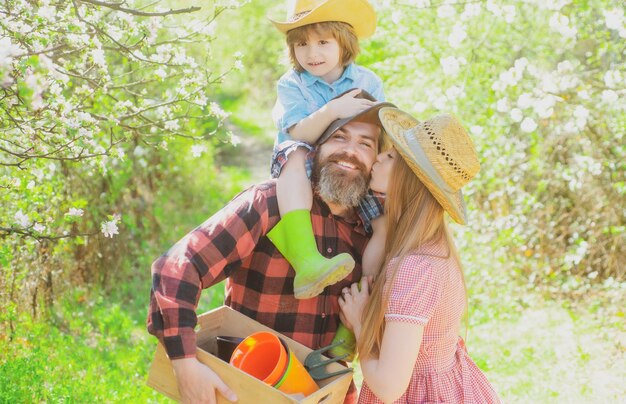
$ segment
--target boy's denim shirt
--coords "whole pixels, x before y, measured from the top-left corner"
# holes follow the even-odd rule
[[[352,63],[346,67],[340,78],[331,84],[327,84],[324,80],[305,71],[299,74],[294,68],[284,74],[279,80],[277,86],[278,97],[272,113],[273,119],[279,131],[278,135],[275,141],[275,146],[287,140],[292,140],[286,130],[322,107],[335,97],[352,88],[364,89],[379,101],[385,101],[383,90],[382,80],[370,70]]]

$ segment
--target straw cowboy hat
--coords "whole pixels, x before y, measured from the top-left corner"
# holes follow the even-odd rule
[[[457,223],[466,224],[466,208],[461,191],[462,187],[470,181],[480,169],[477,153],[469,136],[457,118],[452,115],[445,114],[436,116],[424,122],[420,122],[407,113],[395,108],[382,108],[379,112],[380,120],[386,132],[396,149],[419,179],[429,190],[434,197]]]
[[[277,28],[284,33],[288,31],[302,26],[320,22],[337,21],[346,23],[352,26],[358,38],[366,38],[370,36],[374,33],[376,25],[376,15],[373,8],[367,0],[295,0],[293,6],[289,11],[287,17],[287,21],[282,22],[268,17]]]

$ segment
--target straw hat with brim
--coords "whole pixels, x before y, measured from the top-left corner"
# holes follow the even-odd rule
[[[388,102],[381,102],[351,117],[339,119],[332,122],[318,140],[316,144],[321,145],[333,135],[339,128],[352,121],[371,122],[380,123],[378,115],[378,111],[382,108],[387,107],[397,107],[393,104]],[[377,100],[365,90],[361,90],[354,98],[364,98],[376,102]],[[355,88],[348,90],[333,99],[338,98],[353,90]]]
[[[358,38],[366,38],[370,36],[374,33],[376,26],[376,15],[374,9],[367,0],[295,0],[293,8],[289,10],[287,17],[287,21],[282,22],[268,17],[277,28],[283,33],[296,28],[311,24],[322,22],[337,21],[346,23],[352,26]]]
[[[434,197],[456,222],[466,224],[466,207],[462,195],[461,188],[471,180],[479,170],[480,166],[474,146],[469,136],[455,116],[446,114],[436,116],[424,122],[420,122],[407,113],[395,108],[381,108],[379,113],[380,120],[386,132],[396,149],[419,179],[429,190]]]

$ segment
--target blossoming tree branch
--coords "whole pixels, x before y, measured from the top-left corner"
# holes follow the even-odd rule
[[[2,193],[0,236],[16,235],[41,239],[69,238],[101,232],[106,237],[117,235],[121,212],[102,213],[89,208],[84,195],[75,195],[72,184],[77,178],[105,175],[111,170],[118,171],[129,164],[146,165],[150,149],[166,149],[173,138],[186,137],[200,144],[223,129],[223,122],[227,115],[209,95],[231,69],[241,65],[238,56],[229,70],[211,71],[207,62],[211,55],[208,45],[213,37],[216,20],[223,11],[237,6],[237,2],[216,3],[204,7],[171,8],[162,6],[160,0],[141,7],[139,1],[115,1],[75,0],[64,2],[46,0],[36,1],[3,1],[0,5],[0,187]],[[208,47],[203,60],[198,60],[187,53],[191,46]],[[91,224],[84,222],[88,215]]]

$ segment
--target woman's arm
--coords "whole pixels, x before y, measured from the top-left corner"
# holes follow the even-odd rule
[[[360,358],[360,364],[364,379],[372,392],[381,400],[386,403],[390,403],[402,396],[408,387],[417,358],[423,335],[424,327],[420,325],[395,321],[386,323],[379,359],[369,358]],[[360,335],[355,332],[358,341]]]
[[[386,403],[395,401],[405,392],[409,384],[422,341],[424,326],[415,324],[396,321],[391,321],[386,323],[380,354],[378,358],[366,357],[360,357],[360,364],[364,378],[372,392],[381,400]],[[342,312],[342,320],[347,327],[353,330],[357,340],[361,338],[362,326],[361,322],[363,310],[369,299],[369,292],[368,279],[364,277],[360,284],[360,291],[357,282],[350,289],[345,288],[339,302]]]

